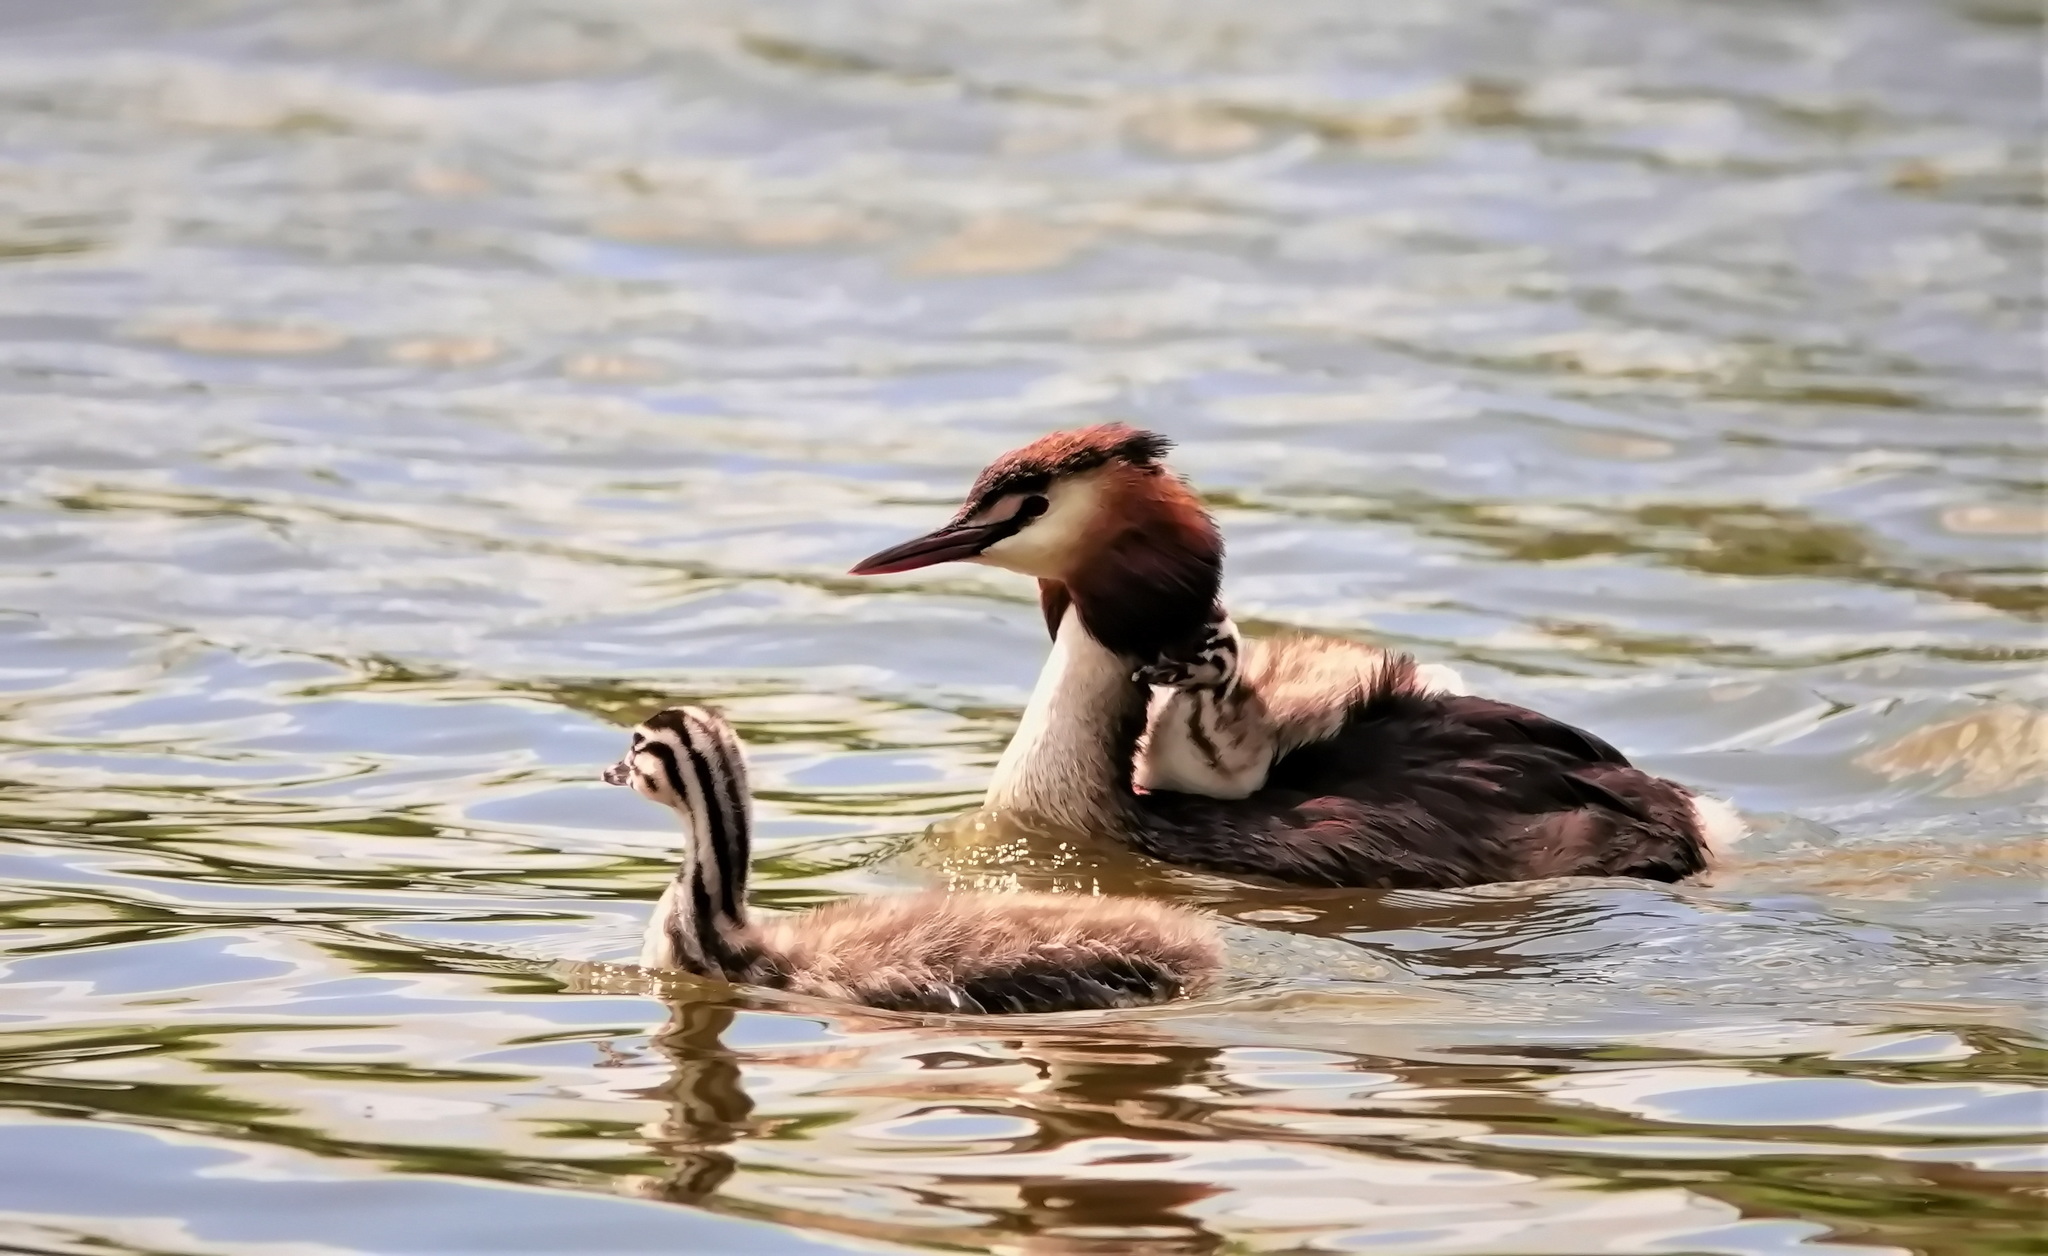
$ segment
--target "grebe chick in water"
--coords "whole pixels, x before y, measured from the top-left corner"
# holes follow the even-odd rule
[[[906,571],[948,561],[974,561],[1035,577],[1053,648],[1012,740],[997,764],[984,804],[1057,828],[1110,835],[1163,862],[1318,886],[1440,888],[1571,875],[1625,876],[1673,882],[1701,872],[1745,827],[1729,806],[1636,768],[1604,739],[1528,709],[1469,695],[1426,691],[1411,660],[1361,669],[1321,641],[1276,652],[1274,668],[1301,681],[1300,704],[1276,700],[1287,688],[1260,694],[1278,731],[1263,782],[1239,799],[1134,787],[1137,753],[1154,695],[1139,670],[1199,651],[1219,617],[1222,540],[1201,500],[1162,463],[1170,441],[1120,423],[1051,434],[985,467],[952,520],[935,531],[872,555],[852,568],[860,576]],[[1250,779],[1224,765],[1230,788]],[[1239,686],[1256,689],[1250,661]]]
[[[1145,732],[1138,743],[1132,781],[1141,789],[1184,793],[1222,799],[1243,799],[1263,787],[1274,760],[1297,748],[1333,736],[1354,706],[1373,693],[1396,688],[1422,696],[1466,694],[1461,676],[1447,665],[1418,663],[1410,656],[1341,638],[1295,633],[1245,643],[1229,616],[1218,609],[1192,656],[1166,656],[1134,673],[1134,678],[1152,687]]]
[[[679,813],[685,830],[682,860],[644,936],[640,965],[895,1010],[962,1013],[1016,1013],[1130,1007],[1164,1001],[1204,989],[1221,969],[1222,951],[1215,923],[1205,915],[1174,905],[1133,898],[926,892],[847,901],[755,923],[749,920],[745,894],[749,865],[752,798],[739,741],[722,716],[698,707],[670,707],[651,716],[634,730],[627,755],[602,774],[608,784],[625,785]]]

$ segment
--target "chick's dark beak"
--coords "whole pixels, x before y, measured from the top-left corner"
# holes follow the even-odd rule
[[[853,566],[848,574],[859,575],[891,574],[974,557],[991,545],[1016,531],[1018,526],[1013,520],[981,524],[952,524],[925,535],[877,552]]]
[[[606,768],[601,774],[602,781],[608,785],[621,786],[629,784],[631,777],[631,770],[627,761],[621,760]]]

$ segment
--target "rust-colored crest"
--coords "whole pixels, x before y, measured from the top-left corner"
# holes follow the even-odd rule
[[[965,520],[1004,493],[1039,491],[1056,478],[1078,474],[1116,461],[1137,468],[1156,467],[1173,444],[1167,437],[1122,423],[1108,423],[1050,434],[999,457],[982,471],[969,491],[957,518]]]

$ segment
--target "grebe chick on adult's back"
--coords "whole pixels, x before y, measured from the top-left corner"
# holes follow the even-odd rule
[[[1131,898],[924,892],[847,901],[754,923],[744,898],[750,857],[751,795],[739,741],[723,717],[702,708],[672,706],[636,727],[627,755],[602,775],[607,784],[625,785],[679,813],[685,829],[682,861],[643,938],[642,967],[685,970],[696,975],[896,1010],[965,1013],[1018,1013],[1139,1006],[1201,991],[1221,968],[1222,949],[1211,918],[1171,904]]]
[[[1334,736],[1365,695],[1398,687],[1422,696],[1466,694],[1461,676],[1444,664],[1418,664],[1408,656],[1343,638],[1297,632],[1263,640],[1249,650],[1228,615],[1219,611],[1199,649],[1187,658],[1166,657],[1136,671],[1135,678],[1153,687],[1144,734],[1137,745],[1132,781],[1143,790],[1176,792],[1225,799],[1243,799],[1264,786],[1273,763],[1293,749]]]

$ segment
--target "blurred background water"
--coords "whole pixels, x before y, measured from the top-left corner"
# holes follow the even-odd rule
[[[49,1253],[1002,1251],[1008,1253],[2013,1253],[2042,1251],[2043,713],[2039,8],[2021,0],[1387,0],[764,3],[760,0],[5,0],[0,34],[0,1246]],[[985,459],[1048,430],[1114,416],[1162,429],[1223,520],[1239,622],[1362,634],[1459,667],[1484,690],[1585,723],[1657,769],[1734,798],[1760,829],[1738,864],[1704,887],[1578,882],[1393,895],[1273,890],[1146,865],[1114,851],[962,829],[1046,646],[1023,582],[968,568],[854,582],[846,565],[941,518]],[[682,698],[726,705],[753,749],[767,826],[758,900],[788,906],[936,881],[1170,894],[1229,918],[1235,971],[1217,997],[1145,1014],[934,1023],[635,981],[621,969],[675,844],[662,814],[591,779],[640,712]]]

